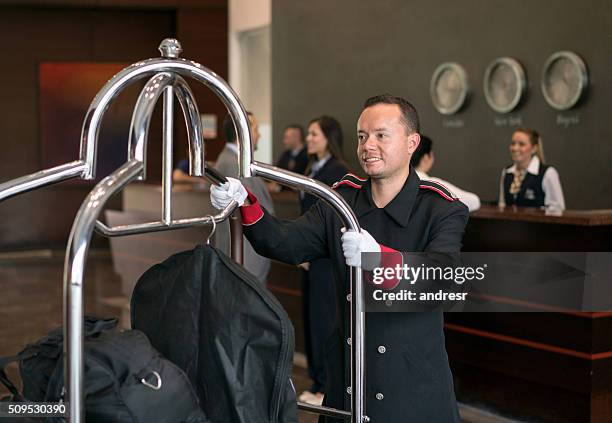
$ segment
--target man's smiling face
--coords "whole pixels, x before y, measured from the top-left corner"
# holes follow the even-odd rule
[[[379,103],[364,109],[358,121],[358,146],[357,153],[359,161],[365,173],[373,179],[381,179],[397,177],[408,177],[410,158],[420,142],[420,137],[418,133],[409,134],[399,106],[394,104]]]

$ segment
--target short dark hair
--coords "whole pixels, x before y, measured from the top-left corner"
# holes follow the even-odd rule
[[[227,114],[224,119],[223,124],[223,133],[226,142],[231,143],[235,143],[237,136],[237,132],[231,116]],[[251,111],[247,111],[247,116],[253,116],[253,113]]]
[[[303,126],[299,124],[290,124],[286,126],[284,130],[285,131],[288,129],[295,129],[299,131],[300,135],[300,140],[303,144],[305,136],[305,132]]]
[[[420,142],[418,148],[414,152],[411,157],[411,161],[410,162],[411,166],[415,168],[419,166],[422,159],[425,155],[430,154],[432,150],[432,146],[433,142],[429,137],[425,135],[420,135]]]
[[[398,105],[402,114],[402,122],[406,128],[408,134],[417,133],[420,131],[420,126],[418,114],[414,106],[404,98],[388,94],[383,94],[368,98],[364,103],[362,111],[363,110],[378,104],[385,104]]]

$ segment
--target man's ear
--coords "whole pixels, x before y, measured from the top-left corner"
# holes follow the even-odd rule
[[[409,150],[410,154],[414,153],[414,151],[418,148],[421,139],[419,134],[415,132],[415,133],[410,134],[408,137],[408,142]]]

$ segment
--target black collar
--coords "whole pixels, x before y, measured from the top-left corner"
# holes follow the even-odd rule
[[[420,180],[415,170],[411,167],[409,175],[404,184],[401,190],[392,201],[387,204],[384,208],[385,212],[396,222],[403,227],[407,226],[419,189]],[[357,197],[355,205],[355,213],[358,218],[368,213],[377,208],[372,198],[371,179],[368,179],[363,185]]]

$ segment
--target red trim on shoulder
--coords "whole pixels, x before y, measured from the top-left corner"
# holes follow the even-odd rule
[[[332,185],[333,190],[334,189],[341,185],[346,185],[350,186],[354,188],[360,189],[361,187],[361,185],[359,185],[351,181],[347,180],[342,180],[338,182],[337,182]]]
[[[456,201],[459,199],[452,197],[448,196],[447,194],[440,190],[432,186],[426,185],[420,185],[419,187],[422,189],[427,189],[432,190],[436,192],[442,196],[449,201],[454,202],[452,201]]]
[[[366,179],[364,179],[359,177],[352,173],[347,173],[343,178],[347,176],[350,176],[358,180],[365,182],[368,180]]]
[[[250,205],[243,205],[240,209],[241,214],[242,218],[242,224],[247,227],[256,223],[263,218],[264,213],[256,196],[247,189],[245,188],[247,190],[248,198],[251,203]]]
[[[424,179],[421,181],[425,181],[430,183],[439,185],[445,189],[449,192],[452,193],[452,190],[451,190],[443,184],[440,182],[428,179]]]

